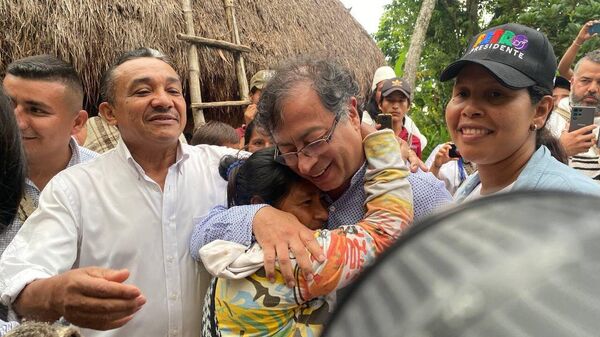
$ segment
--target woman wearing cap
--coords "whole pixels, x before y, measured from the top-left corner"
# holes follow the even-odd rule
[[[557,142],[544,127],[553,105],[552,100],[553,79],[556,69],[556,61],[552,47],[544,34],[530,28],[516,24],[507,24],[486,30],[472,39],[466,52],[461,59],[448,66],[441,75],[441,80],[446,81],[456,77],[451,100],[446,107],[446,122],[452,138],[464,158],[475,163],[479,171],[469,177],[457,192],[455,197],[458,202],[496,193],[526,189],[546,189],[563,190],[600,195],[600,187],[591,180],[555,159],[546,145],[555,145]],[[565,154],[555,153],[560,157]]]

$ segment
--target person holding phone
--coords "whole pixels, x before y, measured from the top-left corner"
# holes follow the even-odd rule
[[[561,59],[558,66],[558,71],[560,75],[568,79],[571,79],[574,73],[571,69],[571,66],[575,60],[577,54],[584,43],[594,37],[600,36],[600,19],[595,19],[587,22],[583,25],[578,34]]]
[[[447,190],[453,195],[468,177],[476,171],[476,165],[473,163],[463,158],[455,144],[451,142],[446,142],[435,147],[427,159],[425,163],[429,168],[429,171],[445,184]]]
[[[384,80],[397,77],[394,70],[389,66],[382,66],[377,69],[374,74],[370,91],[367,96],[368,98],[364,106],[364,110],[362,113],[361,122],[371,125],[375,125],[376,123],[377,117],[380,113],[379,103],[381,98],[381,93],[383,82]],[[410,116],[406,115],[404,119],[404,126],[415,136],[419,137],[421,144],[421,149],[423,149],[427,146],[428,140],[421,132]]]
[[[576,63],[574,70],[574,74],[571,80],[571,91],[569,97],[562,100],[553,112],[548,121],[547,127],[560,141],[570,159],[569,165],[600,182],[600,160],[597,143],[598,135],[598,125],[600,125],[600,50],[595,50],[588,53]]]
[[[379,105],[380,113],[377,117],[377,122],[383,128],[388,128],[393,129],[396,135],[407,142],[419,158],[422,159],[422,149],[420,139],[407,129],[404,125],[406,114],[410,106],[411,89],[409,83],[401,78],[395,77],[383,81]]]
[[[455,201],[460,202],[493,194],[517,190],[561,190],[600,195],[600,187],[594,181],[557,160],[546,145],[560,152],[561,146],[553,147],[558,141],[543,127],[553,106],[552,92],[556,63],[553,49],[545,34],[520,24],[510,23],[490,28],[474,37],[462,57],[448,66],[439,77],[441,81],[455,80],[451,98],[446,108],[446,121],[449,132],[463,157],[477,165],[478,171],[469,177],[455,194]],[[561,153],[554,153],[557,157],[561,158]]]

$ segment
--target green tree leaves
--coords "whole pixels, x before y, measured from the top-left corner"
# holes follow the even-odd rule
[[[449,140],[444,119],[444,110],[451,93],[451,84],[439,82],[438,77],[442,70],[450,63],[460,57],[470,38],[483,29],[507,22],[515,22],[534,27],[545,33],[553,45],[557,58],[560,58],[576,36],[584,23],[595,18],[600,20],[600,1],[594,0],[438,0],[428,29],[418,70],[413,102],[409,113],[420,129],[429,138],[429,144],[424,151],[424,158],[438,144]],[[378,31],[374,37],[390,65],[396,69],[397,74],[401,77],[410,42],[410,38],[421,6],[421,0],[394,0],[386,9],[381,19]],[[578,58],[588,51],[600,48],[600,37],[596,37],[585,44],[580,50]]]

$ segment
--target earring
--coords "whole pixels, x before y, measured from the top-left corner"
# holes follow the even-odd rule
[[[534,123],[530,125],[529,130],[532,131],[536,131],[538,128],[538,126]]]

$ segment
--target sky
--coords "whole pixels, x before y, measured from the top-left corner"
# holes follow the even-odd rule
[[[391,3],[393,0],[340,0],[347,8],[352,8],[351,13],[357,20],[360,23],[365,27],[366,31],[371,34],[377,31],[379,20],[383,12],[384,5]]]

